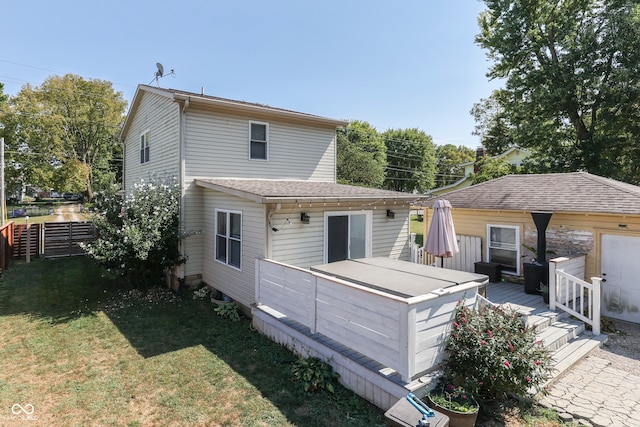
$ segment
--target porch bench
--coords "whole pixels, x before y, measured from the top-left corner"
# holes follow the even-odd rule
[[[501,270],[501,264],[493,262],[474,262],[474,272],[480,274],[484,274],[489,276],[489,282],[496,283],[502,281]]]

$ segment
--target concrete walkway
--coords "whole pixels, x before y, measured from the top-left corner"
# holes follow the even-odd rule
[[[55,210],[56,217],[55,221],[58,222],[76,221],[80,221],[84,220],[84,216],[80,214],[80,209],[81,205],[74,203],[68,203],[62,204]]]
[[[549,394],[540,399],[541,404],[556,409],[567,422],[571,419],[588,421],[592,426],[640,427],[640,372],[636,375],[617,369],[609,361],[593,356],[588,356],[573,367],[558,379],[548,388]]]

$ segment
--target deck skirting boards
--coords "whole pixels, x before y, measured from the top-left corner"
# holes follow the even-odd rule
[[[363,398],[385,411],[392,407],[399,399],[404,398],[410,391],[421,398],[426,392],[425,386],[430,383],[431,377],[427,376],[418,381],[407,384],[402,382],[394,371],[379,364],[343,346],[315,334],[310,334],[306,328],[279,317],[277,313],[265,306],[253,306],[252,311],[253,316],[252,323],[254,328],[275,342],[285,346],[295,353],[304,357],[316,357],[330,364],[336,372],[340,375],[339,380],[341,384]]]

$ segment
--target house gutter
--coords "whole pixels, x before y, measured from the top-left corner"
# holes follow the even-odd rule
[[[190,99],[188,96],[184,101],[184,102],[180,111],[180,128],[179,161],[179,170],[180,200],[180,205],[179,222],[181,228],[184,223],[185,201],[185,180],[186,158],[186,122],[185,115],[190,105]],[[185,276],[185,266],[184,263],[180,265],[179,272],[179,279],[183,280]],[[181,250],[180,250],[182,257],[186,258],[181,240],[180,246]]]
[[[340,120],[288,110],[281,109],[260,105],[235,101],[226,99],[203,96],[195,94],[193,95],[188,95],[181,93],[173,93],[173,99],[177,101],[183,101],[190,98],[192,103],[200,105],[204,105],[220,109],[221,110],[235,112],[242,112],[246,114],[257,115],[266,115],[283,119],[293,120],[325,126],[340,127],[347,126],[349,122],[344,120]]]

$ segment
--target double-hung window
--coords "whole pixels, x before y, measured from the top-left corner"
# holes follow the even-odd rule
[[[149,154],[150,131],[148,130],[140,135],[140,163],[143,164],[149,162],[150,159]]]
[[[487,261],[502,264],[502,272],[520,275],[520,235],[518,226],[496,225],[487,224],[487,240],[488,244],[487,257]]]
[[[240,269],[241,265],[242,229],[242,213],[237,211],[216,210],[216,224],[215,255],[216,260],[220,262],[234,267]]]
[[[251,160],[268,160],[268,150],[269,128],[267,123],[254,122],[250,121],[250,146],[249,148]]]

